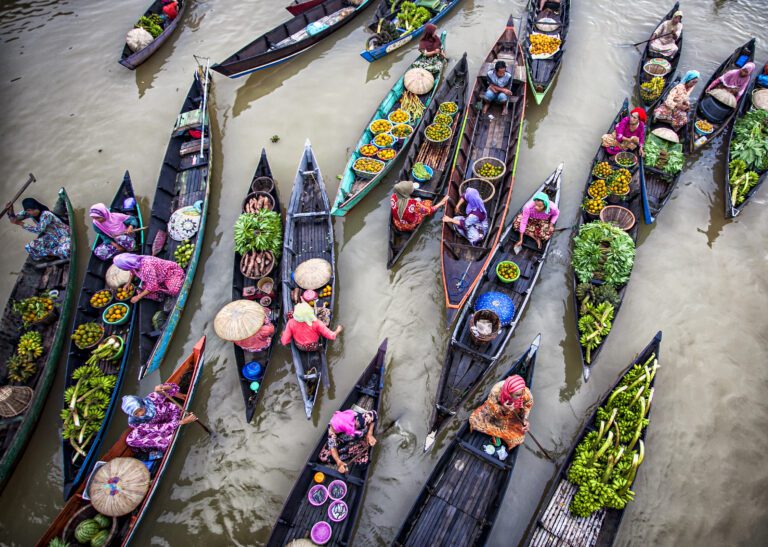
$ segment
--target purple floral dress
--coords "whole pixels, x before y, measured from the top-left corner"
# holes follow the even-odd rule
[[[69,257],[71,248],[70,229],[64,222],[50,211],[43,211],[37,220],[23,211],[15,215],[18,220],[32,219],[35,224],[24,224],[23,229],[37,235],[36,239],[26,245],[25,248],[34,261],[49,258],[65,259]]]
[[[155,408],[156,414],[150,421],[133,423],[129,419],[129,427],[133,428],[126,440],[127,445],[148,452],[154,450],[165,451],[169,446],[177,429],[180,424],[181,410],[163,395],[157,392],[152,392],[145,398],[150,400]],[[171,397],[179,392],[179,386],[172,383],[162,384],[167,387],[166,393]]]

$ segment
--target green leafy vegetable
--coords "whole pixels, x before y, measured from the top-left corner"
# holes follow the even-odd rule
[[[753,171],[747,169],[744,160],[736,159],[729,162],[729,169],[730,175],[729,182],[731,189],[731,202],[735,205],[739,205],[744,202],[749,192],[759,181],[759,175]]]
[[[580,283],[586,283],[595,278],[615,287],[619,287],[627,282],[633,265],[635,250],[635,245],[630,236],[623,230],[609,223],[596,221],[581,226],[579,233],[574,239],[574,248],[572,258],[572,265]]]
[[[733,137],[731,141],[730,150],[732,160],[741,160],[746,164],[746,168],[760,172],[768,170],[768,110],[754,109],[747,113],[735,123]]]
[[[424,25],[432,16],[429,10],[423,7],[417,7],[414,2],[407,1],[400,4],[400,10],[397,16],[398,23],[400,27],[405,28],[407,32],[409,32]]]
[[[163,31],[163,20],[161,16],[157,14],[151,14],[148,16],[141,16],[135,26],[136,28],[142,28],[151,34],[153,38],[157,38]]]
[[[276,259],[280,256],[282,245],[282,225],[279,213],[265,209],[259,209],[256,213],[242,213],[235,223],[234,232],[235,251],[242,255],[254,251],[271,251]]]

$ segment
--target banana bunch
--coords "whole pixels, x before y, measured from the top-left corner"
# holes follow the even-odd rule
[[[21,336],[17,349],[18,356],[25,357],[28,362],[33,361],[42,355],[43,351],[42,341],[42,337],[40,333],[36,331],[29,331]]]

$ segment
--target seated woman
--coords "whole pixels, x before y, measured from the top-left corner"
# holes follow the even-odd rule
[[[522,245],[525,235],[533,238],[539,248],[541,248],[542,242],[550,239],[554,232],[554,227],[559,215],[559,211],[556,205],[550,202],[549,196],[546,193],[538,192],[533,197],[523,208],[521,213],[516,216],[513,222],[513,228],[521,234],[517,245]]]
[[[488,231],[488,221],[486,208],[478,191],[473,188],[468,188],[454,210],[459,211],[461,207],[466,201],[466,211],[465,216],[456,216],[452,218],[447,216],[443,217],[443,222],[452,224],[454,229],[465,238],[473,245],[481,243]]]
[[[97,203],[90,208],[89,215],[92,219],[94,228],[101,241],[94,250],[94,254],[101,260],[107,260],[119,253],[136,250],[136,242],[132,234],[133,230],[138,227],[138,221],[135,217],[110,211],[103,203]]]
[[[473,411],[469,418],[470,430],[484,433],[492,437],[500,438],[510,450],[523,443],[525,438],[525,433],[529,430],[528,419],[533,403],[533,398],[522,377],[518,375],[514,375],[494,385],[485,403]]]
[[[663,21],[657,28],[652,35],[650,43],[650,50],[665,57],[674,57],[679,48],[676,43],[682,34],[683,26],[682,22],[683,12],[678,10],[673,15],[671,19]]]
[[[624,117],[615,128],[613,133],[602,136],[602,143],[608,154],[613,155],[617,154],[622,151],[638,149],[641,156],[644,156],[645,124],[647,117],[645,110],[641,108],[635,108],[630,112],[630,116]]]
[[[162,10],[163,14],[167,17],[168,21],[172,21],[178,16],[179,6],[177,0],[163,0],[163,5]]]
[[[698,71],[692,70],[687,72],[679,84],[670,90],[664,102],[659,105],[654,111],[655,120],[663,121],[671,124],[674,130],[678,131],[687,124],[690,107],[690,94],[698,83],[700,75]]]
[[[253,353],[263,351],[270,347],[275,330],[275,327],[270,320],[270,314],[269,309],[265,308],[256,302],[256,305],[261,306],[264,311],[263,316],[263,324],[258,330],[245,339],[233,342],[244,350]]]
[[[12,204],[8,204],[10,222],[21,227],[26,230],[37,235],[36,239],[25,245],[25,249],[33,260],[60,259],[69,259],[71,248],[71,234],[70,227],[62,220],[49,210],[47,206],[32,198],[27,198],[22,201],[23,211],[17,213],[13,212]],[[34,224],[24,224],[24,219],[31,219]]]
[[[737,101],[739,100],[749,85],[751,79],[751,75],[755,67],[755,63],[749,61],[740,69],[736,68],[727,72],[712,82],[706,90],[708,92],[718,88],[722,88],[733,94]]]
[[[437,28],[433,23],[428,23],[424,28],[424,32],[423,36],[419,42],[418,49],[424,57],[443,56],[444,52],[442,48],[442,43],[439,35],[437,35]]]
[[[327,463],[335,462],[337,469],[340,473],[347,473],[350,465],[369,463],[369,448],[375,446],[376,440],[373,435],[373,431],[378,418],[376,411],[371,410],[360,413],[352,409],[343,411],[336,411],[329,422],[327,444],[321,451],[319,457],[320,461]]]
[[[432,200],[423,200],[419,198],[411,198],[413,191],[418,188],[418,185],[409,180],[398,182],[394,187],[394,192],[391,197],[391,209],[392,221],[396,229],[402,232],[412,232],[420,225],[425,218],[433,214],[446,203],[447,197],[443,198],[437,205],[432,206]]]
[[[178,296],[185,278],[185,271],[175,262],[166,260],[151,256],[145,256],[128,253],[122,253],[114,257],[113,263],[119,268],[130,273],[141,281],[141,291],[131,298],[131,302],[135,304],[144,297],[158,301],[164,300],[165,296]],[[126,285],[131,284],[132,278]]]
[[[163,452],[169,447],[174,433],[179,426],[187,424],[197,420],[196,416],[191,413],[181,418],[181,409],[165,397],[166,393],[170,398],[179,392],[179,386],[173,383],[165,383],[155,387],[153,392],[144,398],[131,395],[122,397],[121,409],[129,416],[128,421],[129,427],[133,429],[126,438],[126,444],[131,447],[142,451],[149,452],[156,450]]]
[[[503,104],[502,116],[507,114],[509,98],[513,95],[510,87],[513,77],[507,70],[506,62],[500,60],[495,63],[494,69],[487,71],[487,77],[489,85],[482,99],[484,103],[482,113],[485,114],[493,103],[498,103]]]
[[[335,340],[338,335],[342,332],[343,328],[339,324],[333,332],[321,321],[315,316],[313,308],[305,302],[299,302],[293,309],[292,316],[288,321],[281,336],[281,344],[288,345],[292,340],[299,350],[310,352],[320,350],[320,337],[330,340]]]

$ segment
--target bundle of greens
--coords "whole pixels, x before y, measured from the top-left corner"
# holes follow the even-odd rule
[[[747,169],[762,172],[768,170],[768,111],[757,109],[752,109],[735,123],[733,135],[730,146],[730,152],[732,160],[739,160],[743,161]]]
[[[280,216],[278,212],[265,209],[260,209],[253,213],[245,213],[240,215],[235,224],[234,231],[235,252],[244,255],[253,251],[271,251],[276,259],[280,256],[282,245],[282,228]]]
[[[581,226],[579,233],[574,239],[574,247],[572,259],[572,265],[580,283],[587,283],[595,279],[611,285],[615,288],[625,284],[628,280],[632,269],[635,252],[635,243],[626,232],[610,223],[595,221]]]
[[[414,2],[407,1],[400,3],[400,9],[397,16],[398,24],[399,26],[409,32],[424,25],[432,16],[429,10],[423,7],[417,7]]]
[[[411,68],[422,68],[430,72],[434,75],[439,74],[442,69],[443,63],[443,59],[439,56],[434,56],[430,57],[421,57],[412,63]]]
[[[734,159],[729,164],[729,171],[730,173],[729,182],[731,189],[731,203],[737,206],[743,203],[749,192],[759,181],[759,176],[756,172],[747,169],[746,163],[741,159]]]
[[[672,143],[659,138],[654,135],[650,135],[644,147],[645,155],[644,159],[645,165],[658,169],[669,175],[674,175],[680,172],[684,165],[685,159],[682,150],[682,145],[678,143]]]
[[[153,38],[157,38],[163,31],[163,20],[161,16],[157,14],[151,14],[148,16],[141,16],[135,26],[137,28],[142,28],[151,34]]]

